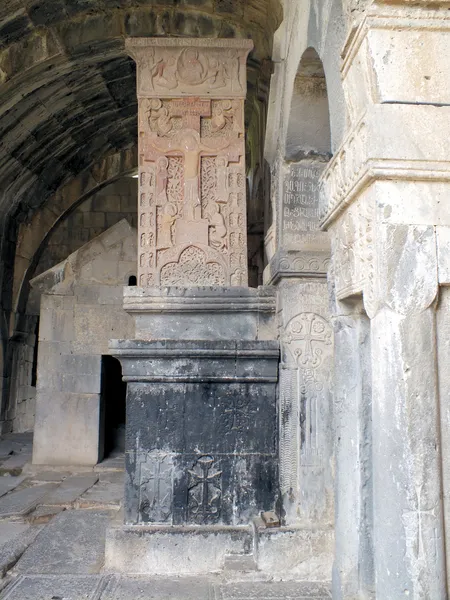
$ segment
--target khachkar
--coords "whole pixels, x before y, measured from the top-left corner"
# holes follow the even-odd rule
[[[213,285],[222,286],[247,286],[247,274],[244,104],[246,93],[246,59],[254,44],[249,40],[213,40],[134,38],[126,41],[127,50],[137,63],[139,118],[139,238],[138,279],[140,287]]]
[[[277,391],[279,351],[275,328],[276,297],[274,288],[247,288],[246,207],[244,105],[246,89],[246,60],[253,43],[243,40],[134,39],[127,42],[127,49],[137,62],[139,110],[139,146],[140,164],[138,270],[139,286],[124,288],[124,310],[135,317],[136,340],[110,340],[110,352],[121,361],[123,378],[127,385],[127,419],[126,423],[124,525],[110,530],[107,536],[105,565],[113,571],[160,574],[222,570],[228,555],[243,554],[250,561],[253,544],[251,523],[262,513],[274,511],[278,504],[278,468]]]

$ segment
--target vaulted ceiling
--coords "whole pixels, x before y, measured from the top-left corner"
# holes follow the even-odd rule
[[[135,65],[123,50],[126,36],[251,37],[256,45],[252,58],[254,65],[270,57],[273,34],[281,20],[280,0],[0,0],[0,217],[9,214],[18,219],[25,219],[63,184],[109,153],[132,146],[136,143],[137,121],[137,108],[135,96]]]

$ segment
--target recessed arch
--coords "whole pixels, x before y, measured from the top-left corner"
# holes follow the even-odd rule
[[[322,62],[314,47],[308,47],[302,55],[294,82],[285,145],[285,159],[289,161],[297,161],[308,156],[318,156],[331,157],[331,137],[329,107],[325,74]]]

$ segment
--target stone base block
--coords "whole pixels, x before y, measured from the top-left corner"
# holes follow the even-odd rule
[[[266,529],[258,528],[256,535],[256,557],[258,569],[265,573],[276,575],[282,574],[283,578],[302,581],[317,581],[326,582],[331,581],[332,568],[334,551],[334,529],[319,529],[282,527],[274,529]]]
[[[194,527],[123,526],[109,529],[106,536],[105,555],[105,571],[132,574],[175,575],[215,573],[224,570],[226,557],[233,554],[250,555],[253,550],[253,535],[251,527],[234,528]]]
[[[105,554],[105,570],[111,572],[152,575],[190,575],[236,571],[254,573],[255,579],[270,577],[281,577],[286,580],[322,582],[330,582],[333,561],[334,535],[332,529],[311,529],[289,528],[264,529],[260,527],[211,527],[117,526],[107,530]]]

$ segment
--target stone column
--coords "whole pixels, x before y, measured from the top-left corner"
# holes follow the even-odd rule
[[[371,323],[373,511],[373,551],[376,599],[391,600],[406,597],[417,599],[446,599],[440,432],[440,402],[437,382],[436,327],[435,306],[438,296],[441,270],[449,268],[449,255],[439,234],[440,225],[450,225],[447,207],[440,200],[450,193],[450,165],[447,152],[450,129],[448,88],[435,73],[448,71],[450,40],[448,36],[448,10],[438,2],[431,3],[434,7],[374,1],[358,29],[352,33],[345,47],[342,73],[349,114],[349,132],[323,176],[324,227],[331,232],[335,271],[333,277],[337,300],[343,304],[361,296]],[[336,526],[336,565],[347,563],[355,569],[370,549],[357,559],[342,538],[348,534]],[[349,596],[342,581],[335,580],[335,597],[365,597],[372,592],[360,581]],[[338,452],[337,471],[345,476],[337,481],[337,498],[354,475]],[[356,510],[352,522],[353,548],[364,540],[365,533],[358,526],[359,514]],[[341,374],[337,376],[337,393],[349,410],[352,397],[346,394]],[[337,335],[336,357],[349,350]],[[359,503],[363,503],[368,489],[357,489]],[[342,519],[341,506],[337,503],[336,524]],[[358,350],[353,348],[354,363],[358,366]],[[369,426],[369,415],[364,416],[362,426]],[[358,461],[356,448],[352,457]]]
[[[335,525],[335,558],[333,572],[333,588],[335,600],[364,597],[370,597],[374,583],[373,563],[372,498],[372,415],[370,335],[369,321],[360,300],[347,303],[336,303],[334,307],[335,375],[335,395],[334,399],[336,508]],[[360,591],[364,591],[365,596],[358,596]]]
[[[110,352],[121,361],[127,388],[125,525],[107,536],[106,564],[110,569],[128,572],[165,573],[208,572],[223,569],[229,558],[254,567],[258,558],[251,525],[263,513],[274,513],[278,503],[278,462],[277,393],[279,346],[272,323],[276,305],[274,289],[251,289],[247,287],[247,249],[244,108],[246,89],[246,59],[253,42],[246,40],[204,40],[144,38],[127,40],[127,48],[137,62],[139,110],[139,198],[138,287],[124,289],[124,309],[135,317],[136,340],[110,340]]]
[[[245,163],[244,107],[247,86],[246,59],[254,44],[249,40],[230,40],[131,38],[126,41],[126,48],[137,64],[139,128],[139,205],[138,282],[141,287],[174,285],[185,287],[199,285],[246,286],[248,282]]]
[[[318,180],[326,164],[325,158],[305,158],[293,163],[279,161],[273,173],[273,208],[275,223],[265,242],[271,256],[265,275],[266,282],[277,287],[279,294],[279,317],[278,321],[282,355],[280,375],[280,463],[284,518],[287,526],[303,525],[326,528],[333,522],[333,486],[331,468],[332,446],[331,439],[331,394],[333,341],[329,314],[326,275],[330,257],[328,236],[319,230],[319,205]]]

